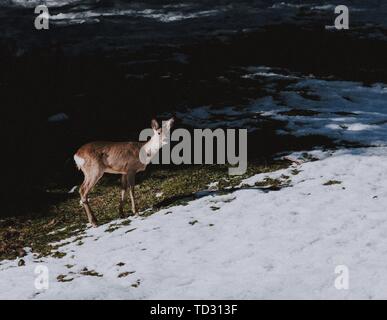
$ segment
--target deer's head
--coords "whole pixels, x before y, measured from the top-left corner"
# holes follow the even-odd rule
[[[160,148],[165,145],[169,143],[170,137],[170,131],[172,127],[174,122],[174,118],[172,116],[172,118],[166,121],[162,121],[162,125],[160,128],[160,126],[156,119],[152,119],[151,126],[155,135],[152,137],[156,142]]]

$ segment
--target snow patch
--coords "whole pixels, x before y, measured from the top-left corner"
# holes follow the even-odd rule
[[[69,120],[69,116],[67,114],[63,113],[60,113],[53,115],[48,118],[48,122],[52,122],[53,123],[57,122],[61,122]]]

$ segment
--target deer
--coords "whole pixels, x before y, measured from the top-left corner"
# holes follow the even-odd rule
[[[78,169],[82,171],[84,176],[84,180],[79,189],[80,197],[80,202],[86,213],[89,222],[93,227],[97,227],[97,220],[89,204],[88,195],[105,173],[117,174],[121,174],[121,195],[119,203],[119,216],[125,219],[124,206],[128,189],[130,195],[132,214],[138,217],[138,212],[136,208],[134,192],[135,182],[135,177],[137,173],[145,170],[147,166],[163,146],[169,143],[169,134],[174,122],[174,117],[163,122],[161,128],[156,119],[152,119],[151,124],[153,131],[152,137],[146,142],[119,142],[97,141],[88,143],[80,147],[74,155],[74,160]]]

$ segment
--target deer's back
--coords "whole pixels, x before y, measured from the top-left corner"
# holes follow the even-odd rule
[[[88,143],[79,148],[75,155],[84,161],[83,166],[95,166],[97,165],[106,172],[111,173],[117,173],[124,174],[129,171],[133,171],[137,172],[145,169],[145,166],[139,161],[139,152],[144,143],[136,142],[117,142],[97,141]]]

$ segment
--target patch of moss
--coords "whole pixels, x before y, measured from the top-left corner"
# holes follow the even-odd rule
[[[306,160],[306,161],[310,161],[311,162],[319,160],[317,157],[315,157],[312,155],[308,153],[304,152],[303,154],[302,152],[302,158]]]
[[[336,180],[330,180],[326,182],[322,185],[326,186],[338,184],[340,184],[343,182]]]
[[[67,275],[66,275],[61,274],[57,276],[57,281],[60,282],[70,282],[74,279],[72,278],[67,278]]]
[[[141,283],[140,279],[137,279],[136,282],[131,285],[132,287],[137,288],[140,284]]]
[[[292,169],[291,172],[293,175],[298,175],[301,171],[297,169]]]
[[[316,101],[321,101],[321,97],[318,95],[310,91],[307,91],[307,87],[306,89],[299,90],[298,93],[301,96],[306,99]]]
[[[129,272],[123,272],[118,275],[118,279],[119,278],[125,277],[131,274],[135,273],[135,271],[131,271]]]
[[[372,124],[377,125],[382,125],[387,124],[387,119],[382,120],[378,121],[372,123]]]
[[[282,115],[291,116],[314,116],[319,114],[321,113],[316,111],[304,109],[290,109],[292,110],[278,112],[278,114]]]
[[[336,114],[342,116],[355,116],[358,114],[351,112],[343,111],[339,111],[337,112],[333,112]]]
[[[276,179],[268,177],[267,176],[264,180],[256,182],[255,185],[255,186],[260,187],[267,187],[267,186],[280,188],[284,186],[284,181],[280,179]]]
[[[342,98],[348,101],[353,102],[355,101],[350,97],[348,96],[342,96]]]
[[[94,270],[89,270],[85,267],[80,273],[82,275],[90,276],[99,277],[104,277],[102,276],[104,275],[100,274]]]
[[[67,253],[57,251],[53,253],[52,256],[52,257],[57,258],[62,258],[67,255],[65,254]]]
[[[110,233],[111,233],[120,228],[118,225],[114,224],[113,225],[109,225],[109,227],[104,231]]]

